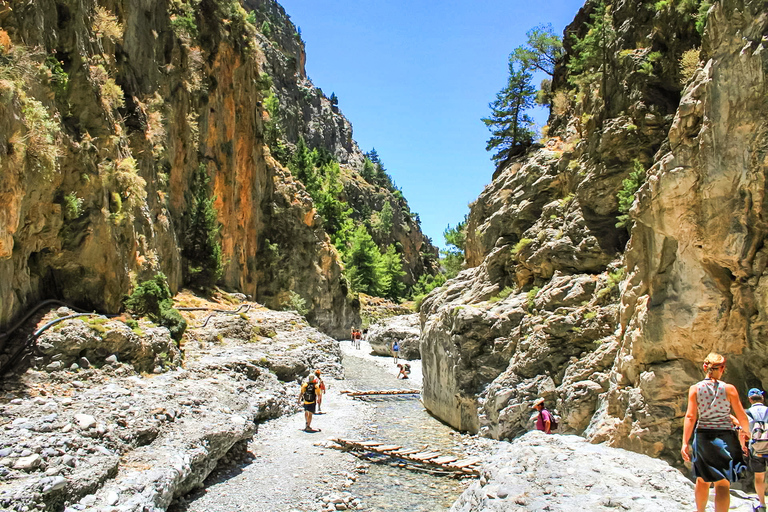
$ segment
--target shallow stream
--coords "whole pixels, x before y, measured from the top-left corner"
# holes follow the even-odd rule
[[[362,499],[362,509],[371,511],[390,510],[402,510],[431,512],[448,509],[468,484],[469,480],[460,481],[450,477],[428,474],[382,464],[371,464],[368,473],[361,475],[350,490]],[[370,402],[374,409],[370,415],[370,423],[360,436],[389,444],[398,444],[408,448],[423,448],[427,445],[430,449],[457,456],[464,456],[461,436],[429,415],[418,398],[387,398]],[[368,359],[351,356],[346,352],[343,360],[348,387],[362,390],[402,388],[408,389],[412,387],[409,380],[397,380],[391,374]]]

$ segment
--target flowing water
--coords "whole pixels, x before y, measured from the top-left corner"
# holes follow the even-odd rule
[[[371,464],[367,474],[360,475],[351,491],[362,499],[362,509],[371,511],[398,510],[433,512],[439,510],[448,510],[470,481],[461,481],[450,477],[434,475],[390,466],[386,464]],[[375,409],[372,413],[368,432],[362,432],[360,436],[388,444],[397,444],[409,448],[423,448],[428,445],[431,450],[463,457],[461,436],[429,415],[418,398],[387,398],[371,402]],[[343,359],[348,387],[360,389],[376,389],[411,388],[409,381],[399,380],[368,360],[346,354]]]

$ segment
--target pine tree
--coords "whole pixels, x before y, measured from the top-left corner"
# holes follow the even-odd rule
[[[360,173],[364,180],[369,183],[374,184],[376,175],[376,168],[373,162],[366,155],[363,168]]]
[[[383,277],[381,255],[378,248],[364,225],[359,225],[352,235],[351,246],[347,253],[346,269],[348,277],[351,283],[353,290],[375,296],[379,296]]]
[[[321,180],[316,171],[317,150],[310,151],[305,142],[303,137],[299,137],[295,152],[292,157],[288,166],[294,176],[302,182],[308,192],[311,196],[317,192],[321,186]]]
[[[492,160],[498,164],[520,153],[531,144],[534,136],[533,119],[525,112],[535,105],[536,89],[531,85],[532,77],[530,69],[522,64],[513,53],[510,57],[509,64],[509,75],[507,84],[496,96],[496,100],[489,105],[492,111],[491,116],[482,120],[492,133],[486,147],[486,151],[495,151]]]
[[[351,220],[352,209],[347,202],[340,199],[344,191],[340,176],[339,164],[332,160],[321,168],[319,174],[323,175],[323,182],[320,188],[313,197],[317,210],[324,219],[324,227],[337,247],[346,243],[346,233],[344,229]]]
[[[185,260],[186,273],[186,281],[191,285],[204,289],[208,289],[214,286],[221,276],[223,271],[221,248],[218,238],[220,226],[217,219],[217,212],[214,206],[215,196],[210,195],[208,184],[210,180],[204,164],[201,164],[193,175],[191,189],[193,196],[190,210],[188,211],[189,223],[186,230],[182,254]]]
[[[546,25],[540,25],[528,31],[526,35],[528,39],[526,45],[516,48],[512,55],[514,59],[520,62],[523,67],[541,71],[553,77],[556,62],[564,53],[562,39],[554,33],[551,24]]]
[[[467,221],[467,214],[464,219],[452,228],[449,224],[443,234],[448,248],[440,251],[443,257],[442,262],[447,280],[455,277],[459,272],[464,261],[465,252]]]
[[[406,273],[402,269],[402,257],[396,250],[394,245],[389,245],[386,251],[382,256],[382,278],[381,289],[384,296],[394,301],[398,300],[405,296],[405,283],[403,283],[402,278]]]
[[[614,28],[611,12],[604,0],[599,0],[590,16],[590,22],[586,24],[587,30],[586,34],[581,38],[574,37],[573,54],[568,62],[569,82],[583,90],[592,87],[594,83],[599,81],[601,85],[599,92],[605,107],[608,108],[609,99],[607,94],[608,80],[613,74],[612,48],[615,44],[617,36]]]

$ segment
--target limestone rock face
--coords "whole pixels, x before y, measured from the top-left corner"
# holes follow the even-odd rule
[[[369,328],[367,339],[371,346],[373,352],[378,355],[387,356],[392,356],[391,346],[396,340],[399,344],[399,358],[409,360],[420,359],[419,339],[420,335],[420,322],[418,314],[412,314],[392,317],[375,324]]]
[[[765,338],[766,294],[762,278],[768,265],[764,240],[766,116],[766,20],[763,3],[750,0],[726,0],[711,7],[701,40],[688,19],[668,11],[618,1],[611,12],[615,33],[615,73],[598,84],[602,92],[578,100],[550,118],[550,140],[521,158],[504,163],[470,210],[467,235],[466,270],[426,298],[421,311],[424,402],[431,412],[458,428],[505,439],[526,432],[531,400],[541,396],[562,416],[563,431],[679,463],[679,448],[688,387],[701,378],[700,362],[709,351],[723,352],[729,359],[727,378],[743,393],[752,386],[768,386]],[[617,195],[632,168],[646,170],[645,182],[635,195],[628,228],[617,228]],[[680,78],[679,58],[686,50],[696,52],[701,43],[699,68]],[[582,35],[593,4],[587,3],[568,31]],[[566,70],[556,70],[553,91],[565,84]]]
[[[459,429],[503,439],[526,431],[532,400],[543,395],[564,418],[562,429],[569,432],[583,431],[594,408],[599,394],[607,390],[606,363],[591,368],[586,361],[611,359],[616,349],[613,334],[617,317],[618,275],[611,243],[606,250],[601,245],[602,232],[584,219],[584,209],[577,195],[570,192],[573,179],[559,153],[544,149],[503,170],[472,207],[469,218],[467,265],[486,254],[477,267],[467,269],[425,299],[421,309],[422,329],[421,349],[424,374],[423,400],[429,411]],[[569,402],[561,398],[577,394],[581,400]],[[576,372],[579,378],[563,379]]]
[[[538,432],[532,432],[508,444],[501,444],[497,453],[482,467],[480,479],[472,484],[452,506],[451,512],[473,512],[551,510],[566,512],[623,510],[641,512],[656,510],[680,511],[695,508],[693,486],[682,474],[665,462],[643,455],[602,445],[594,445],[577,436],[548,435]],[[731,509],[747,512],[751,509],[751,501],[732,497]]]
[[[621,342],[609,390],[588,432],[590,437],[653,455],[676,456],[679,450],[687,387],[702,378],[699,365],[709,351],[719,351],[729,358],[725,380],[735,383],[742,393],[752,386],[764,387],[768,382],[766,347],[766,262],[764,209],[766,192],[765,177],[768,168],[764,155],[768,132],[765,125],[768,61],[765,37],[766,21],[763,3],[746,0],[725,0],[712,7],[703,43],[700,67],[686,88],[669,133],[669,148],[659,154],[632,212],[635,224],[625,258],[629,275],[621,301]]]
[[[570,100],[567,92],[573,85],[565,66],[557,66],[551,87],[561,101],[553,103],[546,142],[533,146],[526,154],[503,163],[469,211],[464,272],[425,298],[421,311],[424,403],[432,413],[457,428],[501,439],[523,434],[528,428],[532,400],[542,396],[561,417],[563,431],[603,439],[615,421],[627,427],[611,436],[612,441],[636,449],[633,432],[644,433],[654,421],[668,426],[679,409],[646,409],[640,391],[614,369],[626,326],[634,308],[619,300],[640,284],[623,284],[638,263],[648,270],[636,280],[647,285],[646,276],[655,271],[666,284],[675,243],[666,248],[631,226],[617,226],[619,210],[618,194],[634,169],[646,169],[678,142],[675,126],[695,126],[678,121],[681,85],[680,56],[701,43],[692,19],[651,5],[617,1],[611,8],[611,70]],[[587,2],[566,32],[583,38],[595,3]],[[645,383],[662,394],[684,393],[678,381],[647,376]],[[631,232],[631,247],[643,244],[631,261],[623,255]],[[676,282],[666,288],[668,294],[677,296],[687,288]],[[574,58],[573,38],[565,38],[566,60]],[[652,353],[664,347],[657,336],[645,348]],[[681,216],[685,192],[694,180],[678,187]],[[667,360],[671,371],[690,371],[687,365]],[[624,414],[628,408],[643,410],[643,420]],[[646,359],[635,365],[635,379],[645,370]],[[681,222],[667,218],[668,229],[679,229]],[[657,438],[668,438],[671,428]],[[668,197],[658,207],[667,208]]]
[[[258,39],[266,61],[264,67],[273,81],[274,93],[281,103],[275,120],[289,146],[294,146],[302,137],[308,147],[326,150],[340,163],[344,192],[342,197],[353,209],[352,218],[359,222],[370,222],[373,213],[380,211],[388,203],[392,211],[391,225],[384,229],[372,229],[372,236],[380,249],[385,250],[391,244],[395,244],[402,259],[405,285],[412,286],[423,273],[436,274],[439,268],[437,249],[421,231],[416,215],[411,212],[406,199],[385,187],[367,182],[360,174],[365,156],[353,138],[352,125],[335,103],[307,77],[303,67],[304,51],[303,41],[282,7],[272,0],[246,0],[246,6],[253,8],[257,23],[267,22],[272,28],[269,36]]]
[[[16,2],[0,14],[5,62],[13,79],[0,82],[0,325],[5,326],[38,300],[55,297],[85,309],[116,313],[134,282],[164,272],[174,292],[184,283],[182,251],[192,205],[192,175],[202,164],[207,172],[220,223],[225,287],[245,293],[275,308],[285,307],[294,292],[307,304],[309,320],[327,332],[342,337],[359,319],[358,305],[348,297],[341,263],[303,186],[271,156],[265,143],[264,74],[271,74],[275,85],[305,82],[303,45],[281,7],[270,0],[246,2],[255,15],[280,19],[269,39],[248,21],[249,11],[216,2],[203,2],[198,11],[187,13],[181,4],[113,2],[97,15],[94,4],[46,0],[32,3]],[[302,110],[296,119],[312,140],[331,148],[341,161],[356,165],[362,162],[347,120],[339,114],[326,124],[322,101],[316,109]],[[178,22],[188,15],[188,25]]]

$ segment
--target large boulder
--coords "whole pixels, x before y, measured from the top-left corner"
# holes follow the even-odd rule
[[[450,512],[503,512],[541,510],[564,512],[591,512],[620,510],[630,512],[694,510],[694,486],[678,471],[663,461],[629,451],[592,444],[577,436],[548,435],[534,431],[510,443],[503,443],[497,454],[483,465],[480,479],[471,485],[453,505]],[[751,501],[731,497],[731,510],[751,511]]]
[[[369,328],[367,341],[370,343],[373,353],[383,356],[392,356],[391,346],[396,340],[400,346],[399,355],[401,359],[411,360],[421,358],[419,345],[420,329],[419,314],[408,315],[391,317]]]

